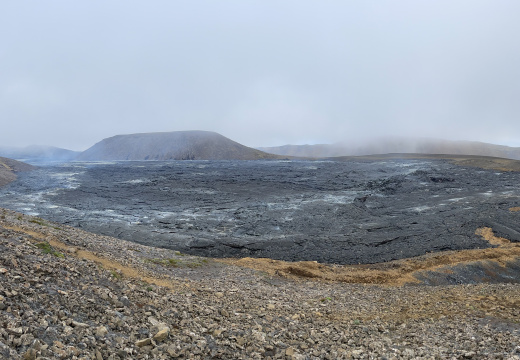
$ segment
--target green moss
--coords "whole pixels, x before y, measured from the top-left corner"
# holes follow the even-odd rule
[[[39,225],[42,226],[51,227],[56,230],[62,230],[62,228],[54,226],[51,225],[44,221],[43,219],[39,218],[34,218],[28,221],[31,223],[34,223]]]
[[[44,254],[51,254],[57,257],[63,258],[65,257],[64,254],[54,250],[54,248],[47,242],[40,242],[42,243],[37,243],[36,246],[37,248],[41,249]]]
[[[42,220],[43,219],[36,218],[34,219],[29,220],[29,222],[37,224],[43,226],[47,226],[49,225]]]

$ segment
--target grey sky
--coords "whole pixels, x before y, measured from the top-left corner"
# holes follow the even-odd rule
[[[122,0],[94,1],[6,1],[0,1],[0,145],[47,144],[81,151],[105,137],[125,133],[186,130],[213,130],[249,146],[334,142],[350,138],[387,135],[423,136],[485,141],[520,146],[520,1],[437,0],[383,1],[270,1],[194,1],[136,1]]]

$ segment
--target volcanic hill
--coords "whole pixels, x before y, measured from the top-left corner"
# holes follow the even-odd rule
[[[21,148],[13,147],[0,147],[0,155],[9,158],[29,162],[58,161],[70,161],[75,159],[79,152],[51,146],[33,145]]]
[[[240,144],[214,132],[202,131],[179,131],[175,132],[147,133],[124,135],[119,135],[102,140],[79,155],[77,160],[95,161],[112,160],[244,160],[275,159],[279,156],[263,152]]]
[[[28,171],[35,168],[31,165],[27,164],[14,160],[2,157],[0,157],[0,186],[5,185],[15,180],[17,172]]]
[[[266,152],[283,156],[310,157],[317,158],[347,156],[358,156],[395,153],[436,154],[467,155],[487,156],[520,160],[520,148],[473,141],[457,141],[427,138],[384,137],[365,141],[342,142],[333,144],[299,145],[287,145],[275,147],[261,147],[258,149]]]

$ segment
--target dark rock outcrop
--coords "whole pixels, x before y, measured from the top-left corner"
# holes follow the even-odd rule
[[[87,161],[122,160],[251,160],[280,158],[278,156],[247,147],[231,140],[217,133],[205,131],[180,131],[176,132],[148,133],[120,135],[104,139],[79,155],[77,159]]]

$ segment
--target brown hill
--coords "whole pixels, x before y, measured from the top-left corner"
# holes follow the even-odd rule
[[[30,165],[14,160],[2,157],[0,157],[0,186],[3,186],[15,180],[16,178],[16,172],[29,171],[35,168],[34,166]]]
[[[217,133],[205,131],[177,131],[179,132],[147,133],[115,136],[102,140],[79,155],[77,160],[95,161],[110,160],[244,160],[275,159],[279,156],[263,152],[237,143]]]
[[[426,138],[380,138],[366,141],[346,142],[331,144],[303,145],[287,145],[276,147],[263,147],[258,149],[266,152],[283,156],[313,157],[317,158],[345,156],[357,156],[394,153],[437,154],[468,155],[488,156],[520,160],[520,148],[473,141],[457,141]]]

